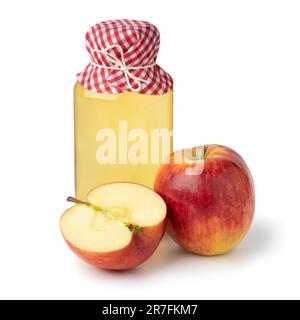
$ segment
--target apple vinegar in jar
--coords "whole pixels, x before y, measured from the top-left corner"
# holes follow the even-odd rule
[[[78,76],[74,89],[75,162],[76,197],[85,201],[88,191],[100,185],[116,182],[127,182],[138,183],[152,188],[158,168],[163,161],[172,151],[173,109],[173,82],[171,77],[155,63],[159,45],[159,32],[151,23],[132,20],[118,20],[102,22],[92,27],[86,36],[87,48],[91,62]],[[113,29],[114,37],[107,36],[112,34]]]

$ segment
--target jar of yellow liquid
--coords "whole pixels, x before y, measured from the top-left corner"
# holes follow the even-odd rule
[[[155,63],[159,47],[159,33],[155,26],[146,22],[131,20],[104,21],[92,27],[86,35],[87,48],[91,61],[84,71],[78,74],[74,90],[75,138],[75,156],[76,196],[81,199],[85,199],[86,195],[91,189],[103,184],[122,181],[139,183],[152,188],[158,167],[172,150],[173,108],[173,82],[171,77]]]

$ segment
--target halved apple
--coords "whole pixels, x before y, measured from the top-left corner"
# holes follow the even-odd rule
[[[133,268],[141,264],[151,256],[157,247],[165,231],[166,223],[166,205],[163,199],[156,193],[150,189],[141,185],[130,183],[113,183],[98,187],[90,192],[87,196],[87,203],[73,198],[68,198],[68,200],[77,203],[64,213],[61,218],[60,224],[61,230],[65,240],[72,251],[85,261],[97,267],[112,270],[123,270]]]

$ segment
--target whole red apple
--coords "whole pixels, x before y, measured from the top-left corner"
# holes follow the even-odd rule
[[[187,250],[194,253],[209,256],[223,254],[231,250],[241,241],[248,231],[254,217],[255,199],[253,179],[247,165],[241,156],[233,150],[227,147],[219,145],[208,145],[195,148],[183,150],[172,153],[158,171],[154,188],[156,192],[160,194],[166,202],[168,210],[168,232],[177,243]]]

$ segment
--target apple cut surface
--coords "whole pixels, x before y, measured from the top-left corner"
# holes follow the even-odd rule
[[[166,212],[166,205],[163,199],[151,189],[138,184],[130,183],[112,183],[114,184],[109,184],[93,189],[87,196],[87,201],[97,207],[119,210],[120,214],[125,216],[129,223],[143,227],[156,225],[165,218]],[[123,209],[125,212],[121,212]]]
[[[108,217],[101,213],[97,213],[96,210],[85,205],[78,204],[67,211],[64,215],[61,221],[61,228],[65,238],[75,246],[81,249],[93,252],[110,252],[124,247],[130,243],[132,237],[132,233],[122,222]]]
[[[87,196],[87,203],[78,203],[64,213],[61,219],[60,225],[62,233],[69,247],[80,257],[87,262],[101,268],[115,270],[120,270],[132,268],[140,264],[150,257],[158,245],[164,233],[166,224],[166,205],[163,199],[155,192],[143,186],[131,183],[114,183],[101,186],[91,191]]]

